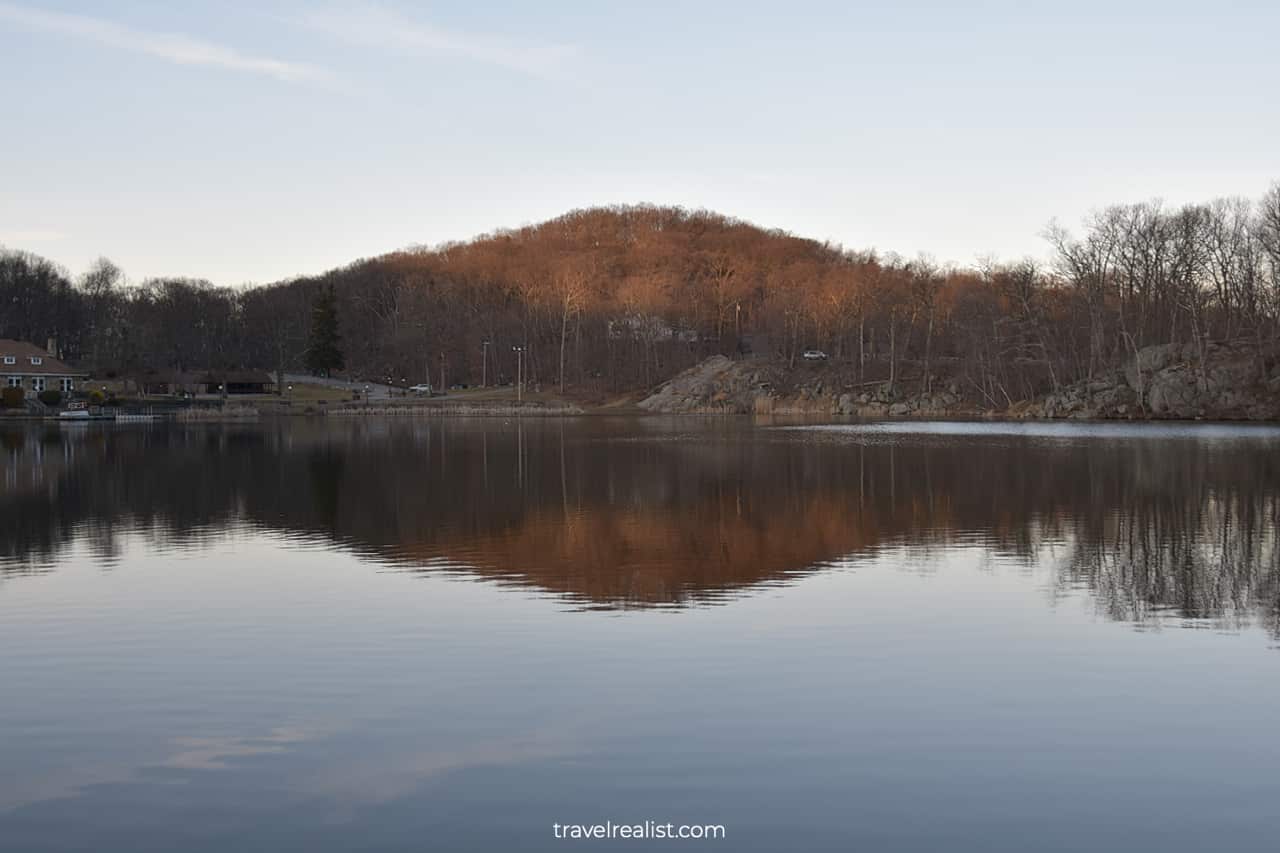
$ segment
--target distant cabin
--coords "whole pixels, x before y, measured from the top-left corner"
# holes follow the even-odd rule
[[[202,378],[206,393],[214,394],[221,393],[225,386],[225,393],[234,395],[245,394],[263,394],[275,392],[275,384],[270,374],[260,370],[232,370],[206,373]]]
[[[47,390],[57,390],[67,394],[75,390],[88,374],[70,367],[58,358],[56,344],[51,340],[46,348],[19,341],[0,339],[0,385],[11,388],[21,388],[25,391],[37,394]]]
[[[251,369],[235,370],[206,370],[188,371],[166,370],[152,371],[137,377],[136,383],[142,394],[150,396],[178,396],[267,394],[275,392],[275,381],[267,371]]]

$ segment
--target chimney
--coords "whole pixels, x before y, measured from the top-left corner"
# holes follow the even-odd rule
[[[49,356],[56,359],[58,356],[56,338],[50,336],[47,340],[47,344],[46,349]]]

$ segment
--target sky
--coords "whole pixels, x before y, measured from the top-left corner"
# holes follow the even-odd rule
[[[312,273],[410,245],[433,244],[543,220],[582,206],[645,202],[705,208],[816,239],[956,263],[1047,254],[1042,232],[1054,217],[1069,227],[1106,204],[1161,198],[1172,205],[1232,195],[1257,196],[1280,177],[1280,2],[1081,2],[768,2],[700,0],[605,3],[574,0],[434,2],[260,0],[256,2],[49,2],[0,0],[0,246],[43,254],[79,274],[98,256],[109,256],[133,281],[173,274],[239,286]]]

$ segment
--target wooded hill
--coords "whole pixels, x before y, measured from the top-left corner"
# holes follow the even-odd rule
[[[795,363],[805,349],[820,348],[863,378],[926,387],[945,376],[992,405],[1034,396],[1114,367],[1142,347],[1157,343],[1245,339],[1258,344],[1260,375],[1280,327],[1280,189],[1277,184],[1258,201],[1228,199],[1173,209],[1154,202],[1113,207],[1095,213],[1078,237],[1055,225],[1045,233],[1055,259],[1049,267],[1026,261],[947,269],[929,260],[845,249],[703,211],[647,206],[583,209],[540,224],[437,247],[406,249],[328,272],[270,285],[236,289],[189,279],[159,278],[129,287],[113,264],[102,260],[75,281],[55,264],[19,251],[0,254],[0,337],[40,342],[56,337],[65,356],[103,374],[166,368],[241,367],[300,368],[305,360],[313,305],[322,291],[333,288],[347,371],[364,379],[441,383],[511,382],[516,376],[516,347],[523,347],[527,382],[578,394],[605,394],[649,387],[713,353],[763,357]]]

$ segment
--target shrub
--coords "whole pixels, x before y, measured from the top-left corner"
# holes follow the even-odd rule
[[[58,406],[62,402],[63,396],[61,391],[56,389],[46,389],[38,394],[38,398],[40,402],[47,406]]]
[[[89,402],[94,405],[101,405],[104,401],[106,399],[104,393],[98,390],[92,390],[88,396]]]
[[[3,401],[4,408],[19,408],[23,406],[25,398],[25,391],[20,387],[6,387],[0,393],[0,397]]]

